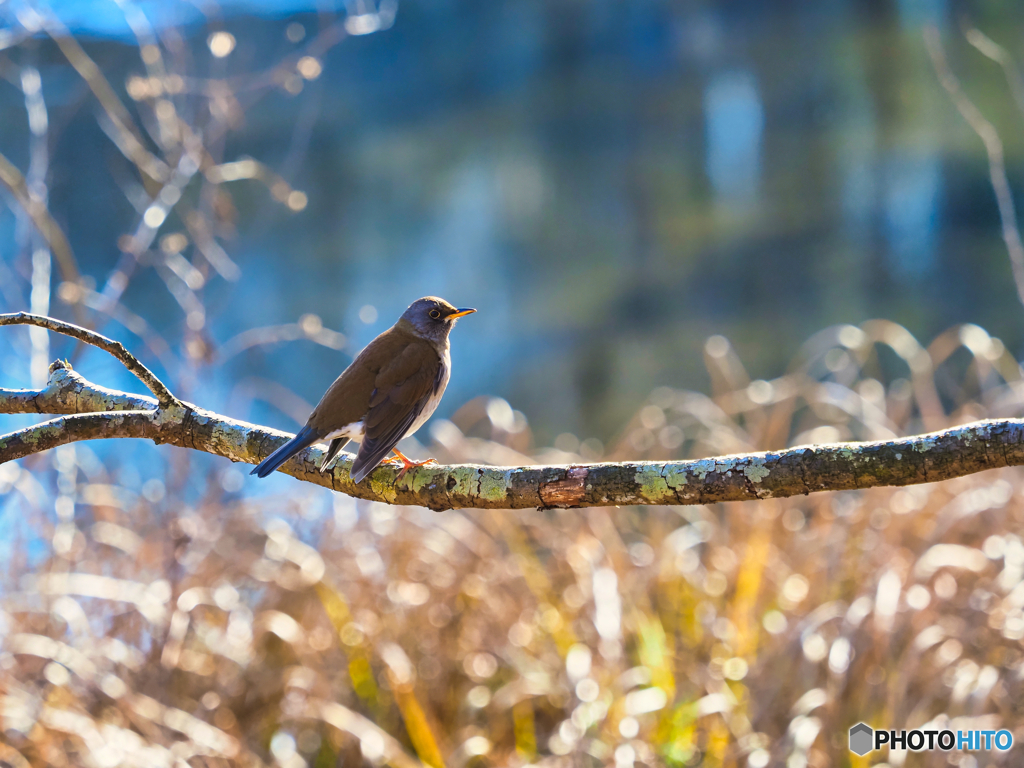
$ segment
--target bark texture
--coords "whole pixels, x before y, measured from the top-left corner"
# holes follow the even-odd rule
[[[398,468],[384,464],[358,485],[350,480],[351,457],[343,456],[329,474],[316,471],[325,449],[314,445],[283,465],[281,472],[356,497],[389,503],[424,506],[437,510],[452,508],[488,508],[577,507],[623,505],[680,505],[783,497],[814,492],[926,483],[1024,463],[1024,419],[982,421],[938,432],[881,442],[804,446],[773,452],[716,457],[693,461],[602,463],[561,466],[502,467],[467,465],[419,467],[398,480]],[[62,414],[57,418],[0,437],[0,464],[75,441],[129,437],[142,438],[218,455],[236,462],[257,463],[291,437],[285,433],[223,416],[173,398],[163,407],[153,398],[114,391],[93,385],[64,363],[54,363],[47,387],[41,390],[0,390],[0,412]]]

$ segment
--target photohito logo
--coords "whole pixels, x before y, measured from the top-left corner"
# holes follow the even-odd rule
[[[851,751],[860,756],[864,756],[873,749],[873,731],[871,727],[862,722],[850,728],[849,733],[849,747]]]
[[[899,730],[875,730],[861,721],[849,729],[849,750],[860,756],[889,745],[890,749],[901,749],[913,751],[989,751],[993,749],[1000,751],[1007,751],[1013,746],[1013,734],[1007,730],[982,730],[960,731],[927,729]]]

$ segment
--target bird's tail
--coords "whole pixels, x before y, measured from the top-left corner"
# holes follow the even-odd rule
[[[302,428],[291,440],[283,445],[268,456],[250,472],[260,478],[264,478],[276,470],[290,458],[305,448],[320,440],[319,434],[308,425]]]

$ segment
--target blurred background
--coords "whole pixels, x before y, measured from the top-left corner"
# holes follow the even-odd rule
[[[331,380],[414,299],[430,293],[479,310],[453,332],[453,379],[435,419],[402,449],[443,460],[509,464],[690,457],[848,439],[879,439],[1021,412],[1022,310],[1009,254],[1020,244],[1005,193],[1022,188],[1022,11],[1014,2],[548,2],[163,2],[6,0],[0,13],[0,312],[28,310],[79,322],[122,341],[181,397],[229,416],[294,431]],[[845,729],[862,719],[877,727],[1017,728],[1024,656],[1023,478],[1013,469],[931,486],[713,507],[437,514],[356,502],[279,476],[257,483],[223,460],[140,442],[81,443],[0,467],[0,547],[8,574],[0,594],[0,760],[12,765],[425,764],[870,765],[846,752]],[[0,332],[2,387],[42,387],[50,361],[67,356],[90,381],[138,392],[140,385],[106,354],[33,329]],[[949,757],[964,768],[1015,761],[1018,751]],[[946,755],[875,754],[891,764],[947,765]],[[987,148],[962,114],[966,98],[990,122]],[[4,415],[4,433],[39,420]]]
[[[957,70],[1005,142],[1011,179],[1020,177],[1020,114],[998,66],[969,46],[958,32],[954,8],[943,2],[821,2],[798,10],[787,3],[415,3],[381,8],[359,2],[318,14],[296,2],[226,3],[218,16],[187,3],[79,2],[55,4],[55,15],[76,32],[142,130],[159,131],[158,107],[196,126],[217,163],[260,162],[260,170],[232,165],[216,185],[190,178],[152,239],[158,255],[172,253],[207,268],[185,219],[191,211],[211,216],[212,236],[238,268],[169,290],[157,264],[134,275],[122,303],[172,340],[181,337],[186,311],[174,293],[191,287],[207,311],[199,331],[212,350],[242,331],[311,314],[347,338],[335,352],[304,343],[246,351],[203,371],[204,402],[248,376],[271,377],[312,403],[361,347],[421,295],[434,294],[483,311],[459,327],[454,350],[455,375],[439,416],[479,393],[501,396],[529,416],[546,444],[565,431],[608,442],[641,399],[656,386],[706,387],[700,351],[708,335],[727,335],[758,378],[778,376],[806,337],[825,326],[883,316],[928,339],[957,322],[977,322],[1018,352],[1024,338],[981,145],[938,84],[921,36],[924,22],[942,23]],[[53,43],[33,36],[12,49],[31,6],[7,2],[8,52],[0,140],[9,159],[27,172],[32,148],[20,77],[25,65],[39,71],[47,118],[44,179],[51,209],[68,234],[86,282],[107,293],[120,260],[118,239],[133,232],[151,196],[109,135],[95,96]],[[972,7],[970,21],[1011,46],[1023,20],[1012,3]],[[169,93],[143,59],[128,20],[133,9],[151,24],[172,79]],[[12,209],[0,217],[6,267],[15,270],[20,231]],[[285,429],[295,423],[262,403],[254,414]],[[25,302],[7,290],[8,307]]]

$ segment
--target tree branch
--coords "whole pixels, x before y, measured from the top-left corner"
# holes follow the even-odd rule
[[[160,380],[119,342],[110,339],[98,333],[48,317],[19,312],[10,314],[0,314],[0,326],[24,324],[37,326],[78,339],[108,352],[123,364],[132,373],[156,396],[159,406],[167,407],[179,402]],[[49,411],[55,413],[60,413],[65,411]],[[51,380],[53,372],[51,364]]]
[[[887,441],[798,447],[775,452],[746,454],[679,462],[632,462],[558,466],[500,467],[465,465],[419,467],[398,481],[398,469],[385,464],[358,486],[350,480],[351,458],[344,454],[329,474],[317,471],[324,452],[320,447],[309,448],[285,464],[281,471],[300,479],[360,498],[396,504],[425,506],[437,510],[451,508],[488,508],[577,507],[627,505],[678,505],[784,497],[815,492],[917,484],[962,476],[990,469],[1024,464],[1024,419],[981,421],[948,430]],[[290,438],[286,433],[228,418],[179,401],[162,408],[153,399],[98,387],[62,364],[53,365],[47,387],[38,391],[0,389],[0,412],[64,414],[59,418],[0,437],[0,464],[77,440],[137,437],[205,452],[238,462],[257,463]]]

